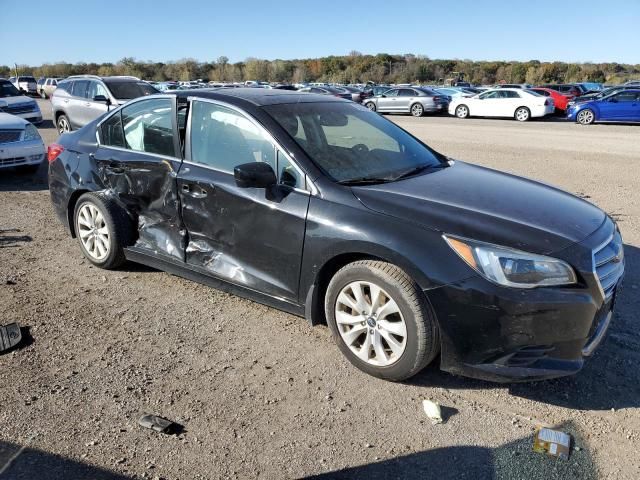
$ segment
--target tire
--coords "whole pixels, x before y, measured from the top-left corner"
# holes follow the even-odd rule
[[[363,105],[371,111],[374,112],[376,112],[377,108],[376,109],[376,104],[373,102],[367,102]]]
[[[45,90],[41,90],[40,93],[40,97],[43,99],[47,99],[47,96],[45,92],[43,91]]]
[[[330,281],[325,297],[325,314],[334,339],[342,352],[353,365],[364,372],[376,377],[392,381],[402,381],[416,374],[432,361],[439,352],[439,334],[435,317],[425,296],[408,274],[396,266],[382,261],[363,260],[348,264],[339,270]],[[354,302],[358,288],[362,302]],[[379,306],[371,310],[371,303],[375,303]],[[379,302],[371,302],[371,297],[378,298]],[[379,289],[379,297],[375,293],[375,286]],[[390,341],[395,343],[394,349]]]
[[[67,116],[63,114],[62,114],[57,118],[56,123],[56,127],[58,131],[59,134],[67,133],[72,131],[71,125]]]
[[[86,193],[79,198],[74,209],[74,227],[83,255],[94,265],[103,269],[114,269],[125,263],[124,247],[133,244],[134,234],[134,224],[125,211],[107,196],[101,193]],[[86,236],[93,236],[93,249],[91,243]],[[104,249],[99,249],[101,244]]]
[[[589,109],[584,109],[579,112],[576,116],[576,122],[582,125],[589,125],[594,123],[595,119],[595,114],[593,110]]]
[[[422,117],[424,114],[424,108],[422,104],[418,103],[414,103],[410,108],[411,115],[415,117]]]
[[[469,109],[466,105],[462,104],[456,107],[455,112],[455,116],[458,118],[464,119],[469,118]]]
[[[526,107],[518,107],[514,113],[514,117],[517,121],[524,122],[528,121],[531,117],[531,113],[529,109]]]

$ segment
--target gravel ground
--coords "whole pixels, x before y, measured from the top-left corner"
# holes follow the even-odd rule
[[[408,383],[392,384],[362,374],[343,359],[324,326],[312,328],[302,319],[145,267],[129,265],[118,271],[101,271],[82,259],[77,242],[67,237],[52,211],[47,190],[45,165],[35,177],[2,170],[0,179],[0,324],[16,321],[29,330],[27,345],[0,358],[0,479],[259,478],[334,478],[543,479],[640,478],[640,322],[638,318],[640,273],[640,127],[608,125],[584,127],[553,120],[520,124],[515,121],[394,116],[388,117],[452,157],[539,179],[590,199],[617,218],[626,242],[627,276],[608,338],[578,376],[531,384],[499,385],[447,375],[432,365]],[[540,424],[554,426],[573,435],[574,448],[567,462],[531,452],[533,429]],[[165,436],[137,426],[137,418],[148,411],[181,423],[183,432]],[[446,423],[433,426],[422,411],[421,400],[430,398],[443,404]],[[56,138],[50,120],[40,127],[47,144]],[[48,102],[40,101],[45,116],[50,115]]]

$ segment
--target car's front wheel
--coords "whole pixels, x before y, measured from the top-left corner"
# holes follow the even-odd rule
[[[423,293],[407,273],[393,264],[372,260],[363,260],[348,264],[337,272],[329,283],[325,298],[325,312],[328,324],[340,349],[352,364],[370,375],[393,381],[401,381],[414,375],[432,361],[439,351],[439,335],[435,319]]]
[[[57,129],[59,133],[60,134],[67,133],[71,131],[71,126],[68,119],[66,115],[62,114],[58,118],[56,122]]]
[[[577,122],[583,125],[588,125],[592,124],[595,120],[595,114],[592,110],[588,109],[583,109],[585,110],[580,111],[577,116],[576,118]]]
[[[367,102],[366,104],[365,102],[365,107],[369,109],[371,111],[376,112],[376,106],[374,102]]]
[[[469,110],[467,106],[465,105],[460,105],[456,107],[455,112],[456,117],[463,119],[468,118],[469,116]]]
[[[47,96],[44,90],[41,90],[40,93],[40,97],[43,99],[47,99]]]
[[[101,268],[108,269],[116,268],[125,262],[125,258],[123,248],[132,243],[133,228],[131,220],[124,210],[106,195],[98,193],[86,193],[79,198],[74,211],[74,220],[75,232],[80,244],[81,249],[85,257],[93,264]]]

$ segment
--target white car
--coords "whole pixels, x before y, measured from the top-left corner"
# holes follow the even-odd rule
[[[36,127],[27,121],[17,116],[5,113],[0,113],[0,169],[13,167],[17,167],[26,171],[35,172],[42,162],[45,156],[45,147],[42,139]]]
[[[448,112],[459,118],[466,118],[471,116],[490,117],[510,117],[522,122],[534,117],[543,117],[554,113],[555,107],[552,99],[526,89],[502,88],[490,90],[468,98],[455,98],[450,102]]]
[[[23,95],[10,81],[0,78],[0,112],[3,112],[15,115],[36,124],[42,122],[42,115],[39,107],[36,101]]]

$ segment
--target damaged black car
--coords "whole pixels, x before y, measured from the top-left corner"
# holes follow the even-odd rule
[[[326,96],[264,89],[227,89],[178,92],[135,99],[72,133],[65,134],[48,149],[50,194],[57,214],[90,262],[104,269],[118,268],[127,260],[137,262],[219,288],[329,326],[341,351],[355,366],[372,375],[394,381],[410,378],[440,355],[440,367],[449,372],[497,381],[544,379],[576,373],[603,338],[608,327],[624,271],[623,242],[615,222],[596,206],[556,188],[445,157],[385,118],[353,102]]]

